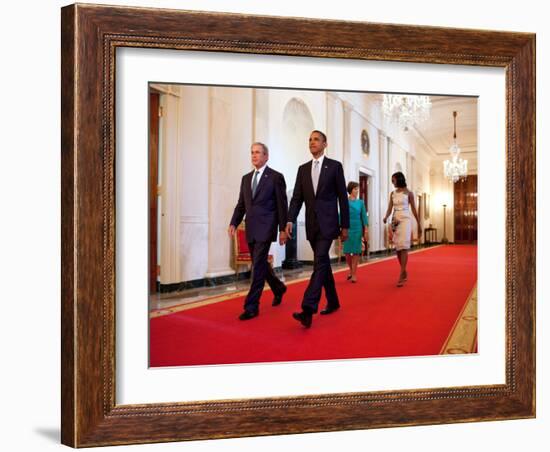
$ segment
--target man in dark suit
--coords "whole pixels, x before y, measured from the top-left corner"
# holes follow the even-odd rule
[[[283,282],[277,278],[268,262],[268,254],[271,243],[277,239],[277,230],[279,230],[279,242],[282,246],[286,241],[287,202],[285,181],[283,175],[267,166],[269,151],[265,144],[257,142],[251,145],[251,160],[255,170],[243,176],[240,188],[239,198],[230,222],[229,231],[230,237],[234,235],[245,214],[246,236],[252,259],[252,282],[244,304],[244,312],[239,316],[239,320],[249,320],[259,315],[259,302],[266,280],[274,294],[273,306],[279,305],[287,289]]]
[[[327,139],[324,133],[316,130],[310,134],[309,147],[313,159],[299,167],[295,185],[289,209],[286,231],[289,238],[292,233],[292,227],[304,202],[306,206],[306,237],[312,247],[314,255],[314,265],[309,284],[304,294],[302,304],[302,311],[293,314],[294,318],[307,328],[311,326],[313,314],[317,313],[322,290],[324,286],[327,300],[327,306],[320,314],[326,315],[338,310],[340,306],[330,263],[329,250],[333,241],[340,235],[343,242],[347,239],[349,226],[349,206],[342,164],[323,155],[327,144]],[[338,213],[338,205],[340,210],[340,217]]]

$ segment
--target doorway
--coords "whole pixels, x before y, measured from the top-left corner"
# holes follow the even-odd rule
[[[159,204],[159,193],[158,189],[159,183],[159,150],[160,94],[150,89],[149,96],[149,197],[149,293],[153,294],[157,292],[157,281],[160,273],[158,249],[158,226]]]
[[[371,176],[361,171],[359,173],[359,197],[364,203],[367,214],[369,221],[369,226],[371,221],[369,214],[369,189]],[[369,251],[368,247],[365,244],[364,249],[362,254],[368,257]],[[370,236],[370,230],[369,233],[369,244],[371,243]]]
[[[477,175],[468,175],[466,179],[459,181],[454,184],[454,242],[465,244],[477,244],[477,184]]]
[[[363,200],[366,208],[367,214],[369,213],[368,206],[368,190],[370,182],[370,180],[369,182],[370,176],[364,172],[360,172],[359,175],[359,187],[360,191],[359,194],[359,198]]]

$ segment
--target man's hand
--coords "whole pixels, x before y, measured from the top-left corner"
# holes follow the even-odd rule
[[[386,224],[387,220],[387,216],[386,215],[383,219],[383,223]]]
[[[234,237],[236,230],[235,226],[234,225],[230,225],[228,229],[228,234],[230,238]]]
[[[419,224],[418,227],[418,236],[419,240],[420,240],[422,232],[422,228]]]
[[[286,226],[285,231],[287,236],[287,240],[292,238],[292,236],[293,224],[290,222],[288,222]]]
[[[279,238],[279,243],[280,245],[284,245],[286,243],[287,239],[287,233],[284,231],[280,231]]]
[[[348,230],[347,228],[342,228],[341,231],[341,241],[344,242],[348,239],[349,235]]]

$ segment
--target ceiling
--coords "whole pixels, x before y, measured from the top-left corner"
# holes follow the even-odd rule
[[[424,146],[433,156],[447,156],[449,147],[453,144],[453,111],[457,111],[456,125],[457,143],[461,150],[461,155],[473,157],[477,152],[478,128],[477,113],[478,97],[430,96],[432,106],[429,119],[415,126],[413,131],[420,146]]]

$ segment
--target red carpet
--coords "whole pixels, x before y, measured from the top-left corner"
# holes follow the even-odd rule
[[[279,307],[271,307],[272,293],[265,290],[261,300],[259,317],[247,321],[239,321],[237,317],[242,312],[243,296],[237,298],[151,319],[150,324],[150,363],[151,367],[194,365],[293,361],[424,355],[439,354],[477,279],[477,247],[469,245],[453,245],[432,248],[409,255],[408,272],[409,281],[401,288],[396,287],[399,270],[396,258],[364,266],[358,270],[358,283],[354,284],[346,281],[347,272],[336,273],[335,277],[341,305],[341,310],[328,316],[315,315],[311,329],[305,329],[291,317],[292,312],[299,311],[301,298],[308,281],[291,284]],[[319,309],[325,306],[324,294]]]

